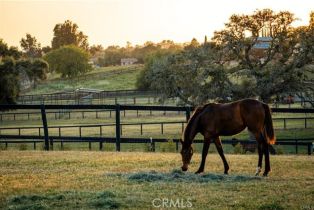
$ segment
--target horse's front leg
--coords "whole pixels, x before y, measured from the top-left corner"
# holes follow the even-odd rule
[[[201,173],[204,171],[204,170],[206,159],[208,152],[210,144],[210,138],[205,138],[204,141],[202,153],[202,158],[201,163],[199,169],[195,172],[196,174]]]
[[[220,156],[223,162],[224,166],[224,174],[228,174],[229,168],[229,166],[225,157],[224,154],[221,141],[219,137],[218,136],[215,140],[215,145]]]

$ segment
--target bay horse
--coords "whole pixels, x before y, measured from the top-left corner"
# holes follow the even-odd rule
[[[192,143],[197,133],[201,133],[204,137],[204,141],[202,153],[202,158],[200,166],[196,173],[202,173],[204,170],[206,158],[211,141],[213,140],[224,165],[224,173],[228,175],[229,166],[225,158],[220,138],[221,135],[225,136],[229,136],[237,134],[244,130],[246,127],[254,136],[258,145],[258,164],[255,175],[257,176],[261,172],[263,155],[265,156],[265,168],[263,176],[267,176],[270,171],[269,150],[269,145],[275,143],[275,137],[270,109],[268,105],[255,99],[245,99],[225,104],[210,103],[197,107],[188,122],[183,133],[181,142],[182,146],[181,153],[183,165],[182,170],[187,172],[189,163],[190,163],[193,153]]]

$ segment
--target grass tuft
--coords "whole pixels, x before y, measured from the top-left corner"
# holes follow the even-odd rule
[[[115,194],[109,191],[104,191],[100,193],[96,196],[96,198],[91,203],[91,205],[97,208],[114,209],[116,209],[120,207],[122,205],[115,199],[116,195]]]
[[[257,209],[262,210],[282,210],[286,209],[279,204],[275,203],[270,203],[272,204],[266,204],[262,205]]]
[[[244,182],[249,181],[262,180],[263,178],[262,177],[243,175],[227,175],[211,173],[201,174],[196,174],[188,172],[183,172],[180,170],[176,169],[168,173],[163,173],[154,171],[146,172],[140,172],[128,174],[128,173],[123,174],[122,176],[126,177],[129,181],[148,182],[154,182],[158,181],[167,182],[194,182],[198,183],[211,182],[223,181],[224,182]],[[121,174],[117,175],[115,176],[121,176]]]

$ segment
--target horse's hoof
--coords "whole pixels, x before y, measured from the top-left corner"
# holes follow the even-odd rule
[[[256,171],[255,176],[258,176],[259,175],[261,171],[261,167],[257,167]]]
[[[269,174],[264,172],[263,175],[263,177],[267,177],[268,175]]]
[[[224,174],[227,175],[228,175],[228,171],[225,171]]]
[[[196,171],[195,174],[199,174],[203,173],[203,171]]]

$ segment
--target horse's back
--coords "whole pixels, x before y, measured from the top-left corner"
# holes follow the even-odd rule
[[[208,104],[202,113],[201,119],[201,123],[208,131],[217,135],[233,135],[239,133],[247,127],[250,131],[254,132],[261,129],[263,127],[264,123],[265,112],[263,107],[263,103],[254,99],[245,99],[237,101],[223,104]]]

